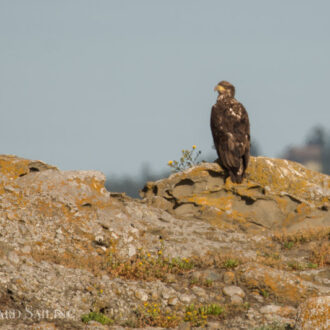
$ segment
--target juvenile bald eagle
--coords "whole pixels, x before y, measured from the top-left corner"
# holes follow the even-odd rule
[[[235,92],[235,87],[227,81],[222,81],[213,89],[219,93],[216,104],[212,107],[211,116],[211,129],[215,146],[218,156],[218,162],[224,169],[228,171],[233,183],[241,183],[245,175],[245,171],[248,165],[250,153],[250,127],[248,115],[243,105],[234,98]]]

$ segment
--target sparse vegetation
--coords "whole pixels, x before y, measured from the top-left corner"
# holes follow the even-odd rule
[[[250,258],[243,257],[233,253],[226,253],[222,254],[214,251],[215,252],[209,252],[202,257],[197,257],[191,258],[194,264],[194,268],[200,268],[202,269],[212,267],[221,270],[227,269],[228,270],[232,270],[240,265],[253,260]]]
[[[287,241],[289,242],[284,242],[283,247],[286,249],[292,249],[294,245],[294,242],[292,241]]]
[[[249,307],[248,302],[241,305],[235,305],[231,304],[223,306],[215,303],[211,304],[199,305],[191,304],[185,307],[181,305],[174,310],[169,312],[162,308],[161,304],[146,302],[135,311],[137,320],[129,323],[135,327],[144,327],[148,326],[169,328],[174,327],[183,322],[188,322],[194,327],[205,326],[210,319],[217,320],[223,320],[246,311]]]
[[[281,323],[277,322],[273,322],[273,323],[256,328],[253,330],[287,330],[292,328],[287,326],[289,325]]]
[[[261,288],[260,293],[264,298],[268,298],[270,294],[269,294],[268,290],[264,289],[262,289]]]
[[[324,239],[330,239],[330,228],[320,227],[322,228],[305,228],[294,233],[280,232],[274,233],[272,237],[273,240],[278,242],[286,249],[291,249],[296,243],[301,244],[313,241],[320,241]]]
[[[314,269],[319,267],[320,266],[316,263],[309,262],[305,263],[301,263],[297,261],[292,261],[287,263],[288,267],[292,269],[292,270],[301,271],[307,269]],[[324,262],[324,257],[322,257],[321,261]],[[320,267],[322,267],[321,265]]]
[[[114,321],[102,313],[98,312],[90,312],[90,313],[82,315],[81,320],[83,321],[81,322],[87,323],[90,321],[94,321],[98,322],[103,325],[111,325]]]
[[[181,320],[175,313],[167,313],[162,310],[160,305],[156,303],[151,303],[145,302],[136,312],[138,320],[136,325],[139,327],[151,326],[152,327],[160,327],[169,328],[177,326]]]
[[[194,266],[194,262],[187,258],[168,258],[163,256],[163,249],[160,249],[156,255],[152,255],[151,253],[146,253],[140,250],[139,253],[132,258],[126,261],[122,261],[113,253],[109,259],[108,265],[110,273],[117,276],[134,279],[152,280],[153,279],[158,278],[166,281],[166,274],[170,273],[177,274],[181,274],[193,268]]]
[[[197,286],[209,288],[213,286],[214,282],[212,280],[208,279],[202,279],[192,278],[191,280],[190,278],[189,284],[191,287],[197,285]]]
[[[183,149],[182,151],[182,155],[179,161],[175,160],[171,160],[168,162],[168,166],[170,166],[173,172],[179,172],[196,165],[200,163],[200,161],[198,161],[199,156],[201,155],[201,151],[200,150],[196,151],[196,145],[193,145],[191,150],[187,150]]]
[[[236,259],[228,259],[223,262],[223,266],[228,269],[232,269],[237,267],[239,265],[239,261]]]
[[[206,315],[211,315],[218,316],[223,314],[225,310],[224,309],[223,307],[217,304],[209,304],[211,305],[202,306],[199,308],[200,312]]]
[[[288,267],[289,267],[293,270],[303,270],[307,268],[307,264],[300,263],[297,261],[293,261],[288,263]]]
[[[309,262],[308,264],[307,262],[307,267],[310,268],[315,269],[313,268],[317,268],[318,265],[314,263]]]
[[[208,316],[219,316],[224,315],[225,311],[225,310],[222,306],[215,304],[196,306],[193,304],[189,306],[187,306],[185,314],[184,321],[189,322],[190,322],[192,326],[204,326],[207,322]]]
[[[189,283],[190,286],[193,286],[198,284],[199,282],[200,281],[196,278],[192,278]]]
[[[323,267],[328,264],[329,266],[330,262],[330,245],[328,241],[323,241],[325,242],[319,242],[312,246],[311,250],[310,261],[313,265],[318,265],[319,267]]]
[[[260,247],[261,250],[259,250],[258,249],[257,256],[257,262],[264,265],[269,266],[273,268],[279,268],[279,269],[283,268],[282,263],[282,257],[280,253],[276,252],[271,252],[267,249],[268,250],[262,251],[262,250],[265,247]]]
[[[171,267],[180,269],[181,270],[189,270],[193,268],[194,266],[194,264],[190,259],[186,258],[180,259],[182,258],[171,258],[169,262],[169,263],[171,266]]]
[[[204,284],[204,286],[208,287],[212,287],[213,285],[213,281],[209,279],[206,279],[203,284]]]
[[[307,268],[312,268],[323,267],[330,264],[330,246],[329,242],[330,238],[330,228],[320,227],[322,228],[306,228],[293,233],[289,233],[283,232],[279,233],[275,233],[272,237],[273,240],[280,243],[283,249],[286,250],[300,249],[303,244],[304,246],[304,251],[307,255],[306,254],[306,258],[309,262],[303,263],[295,261],[287,263],[287,266],[294,270],[303,270]]]

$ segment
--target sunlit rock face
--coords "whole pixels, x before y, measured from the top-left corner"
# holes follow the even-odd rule
[[[149,204],[164,208],[174,215],[187,218],[192,217],[203,219],[221,228],[229,228],[236,229],[240,227],[248,231],[271,229],[282,229],[293,230],[304,227],[313,226],[328,226],[330,222],[329,204],[330,194],[330,180],[329,176],[309,170],[297,163],[279,159],[274,159],[263,157],[252,157],[247,172],[246,178],[242,184],[233,184],[229,179],[225,180],[225,174],[222,168],[216,163],[205,163],[182,172],[174,174],[167,179],[147,183],[141,194]]]

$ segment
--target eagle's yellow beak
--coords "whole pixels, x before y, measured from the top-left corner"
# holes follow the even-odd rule
[[[217,91],[221,93],[225,91],[225,88],[223,86],[219,85],[217,85],[216,87],[215,85],[214,91]]]

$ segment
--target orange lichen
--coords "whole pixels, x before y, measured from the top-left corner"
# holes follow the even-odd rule
[[[2,155],[0,158],[0,173],[5,176],[12,179],[15,179],[22,175],[29,172],[28,163],[29,165],[30,161],[26,159],[18,158],[14,156],[8,155]]]
[[[279,196],[275,196],[274,199],[282,212],[285,213],[287,212],[288,203],[287,199],[284,198]]]
[[[310,214],[312,209],[311,209],[310,205],[307,204],[303,202],[304,203],[301,203],[297,206],[296,211],[298,214],[302,214],[306,215]]]
[[[314,297],[309,299],[300,306],[298,312],[298,321],[297,328],[302,329],[328,329],[330,316],[330,299],[328,295],[323,297]]]
[[[215,207],[220,210],[224,211],[228,210],[232,208],[232,203],[234,198],[233,195],[228,194],[227,196],[220,197],[212,195],[213,194],[209,194],[207,195],[194,195],[188,198],[187,201],[192,202],[198,205],[208,206],[213,207]]]
[[[269,267],[254,263],[249,265],[242,270],[242,277],[246,284],[251,287],[255,287],[266,290],[272,295],[283,301],[286,301],[294,304],[298,302],[303,301],[307,297],[315,294],[314,290],[307,286],[300,277],[280,270],[275,270]]]

